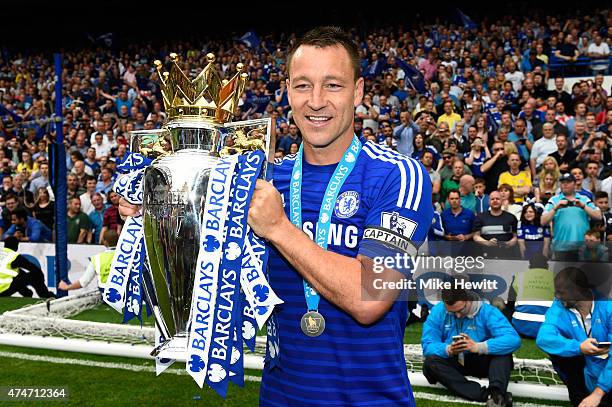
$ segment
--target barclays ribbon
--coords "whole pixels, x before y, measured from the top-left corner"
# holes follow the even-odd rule
[[[117,171],[122,174],[126,174],[147,167],[154,161],[138,153],[127,151],[126,153],[126,157],[117,167]]]
[[[124,323],[136,316],[142,321],[141,311],[142,299],[142,270],[146,253],[144,243],[143,220],[142,216],[127,218],[123,227],[111,265],[107,284],[105,288],[103,298],[110,306],[119,312],[124,312]],[[144,170],[153,161],[137,153],[128,152],[126,159],[116,168],[121,174],[113,184],[113,190],[132,204],[141,205],[143,200],[143,189],[142,185]]]
[[[209,386],[223,397],[225,397],[232,372],[231,366],[236,364],[241,358],[242,350],[242,335],[237,333],[237,328],[242,328],[242,309],[239,304],[240,296],[240,278],[247,228],[248,209],[258,177],[265,159],[263,152],[255,151],[238,157],[238,170],[233,180],[232,196],[226,226],[226,232],[220,268],[221,274],[218,285],[217,300],[215,307],[212,342],[209,355],[211,363],[217,362],[219,375],[209,375],[207,382]]]
[[[127,286],[127,290],[125,308],[123,314],[123,321],[124,323],[128,322],[135,317],[142,323],[142,315],[141,311],[142,301],[142,271],[144,263],[144,257],[145,253],[143,249],[144,243],[144,236],[142,236],[135,252],[135,257],[131,269]]]
[[[126,304],[126,292],[129,278],[135,260],[139,260],[140,256],[139,252],[143,233],[143,219],[141,215],[137,217],[128,217],[123,227],[115,252],[103,296],[106,303],[119,312],[122,312]]]
[[[198,256],[191,307],[186,369],[200,387],[205,383],[207,371],[216,378],[220,375],[217,364],[209,366],[209,353],[213,331],[213,319],[216,306],[218,282],[221,276],[219,270],[224,231],[230,197],[231,184],[235,167],[237,160],[237,156],[231,156],[219,161],[211,171],[206,196],[205,210],[202,222],[202,229],[200,235],[200,248]]]
[[[246,296],[246,298],[254,312],[254,316],[257,322],[257,327],[261,329],[272,313],[275,305],[281,304],[283,302],[273,291],[269,284],[264,268],[267,263],[267,247],[263,241],[255,235],[251,233],[245,243],[245,252],[242,261],[242,265],[241,284]]]

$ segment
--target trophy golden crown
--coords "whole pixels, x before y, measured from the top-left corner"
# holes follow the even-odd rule
[[[178,63],[178,56],[175,52],[170,54],[171,66],[170,71],[162,71],[162,62],[158,60],[154,61],[161,81],[163,101],[169,120],[182,117],[196,118],[221,123],[227,122],[232,119],[248,78],[248,74],[244,72],[244,65],[240,63],[236,65],[237,73],[230,79],[222,80],[214,65],[215,57],[212,53],[207,54],[207,66],[192,80],[183,72]]]

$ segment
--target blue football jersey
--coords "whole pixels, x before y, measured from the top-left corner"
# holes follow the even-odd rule
[[[296,270],[272,247],[269,260],[269,277],[271,286],[284,302],[275,309],[280,347],[280,366],[272,368],[265,364],[259,401],[262,406],[330,405],[381,406],[415,405],[407,374],[403,350],[403,339],[408,304],[398,300],[378,322],[367,326],[359,324],[348,314],[321,296],[318,310],[326,320],[326,329],[319,337],[308,337],[300,329],[300,319],[307,310],[302,279]],[[425,239],[432,223],[433,209],[431,198],[432,190],[430,179],[425,169],[418,161],[367,141],[363,146],[354,168],[340,190],[333,210],[328,250],[351,257],[361,254],[370,258],[404,252],[409,245],[416,246]],[[302,229],[312,240],[325,189],[337,165],[312,165],[304,160],[302,179]],[[289,190],[295,155],[289,155],[276,162],[274,170],[274,185],[282,195],[285,213],[289,216],[290,205]]]

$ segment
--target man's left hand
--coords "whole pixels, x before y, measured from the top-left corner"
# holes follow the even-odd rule
[[[248,223],[256,234],[262,238],[270,240],[273,233],[278,231],[279,226],[283,225],[288,220],[284,212],[280,193],[276,189],[272,184],[266,181],[258,179],[255,188],[250,204],[248,216]]]
[[[595,407],[599,406],[600,403],[602,398],[603,398],[603,394],[600,394],[601,390],[597,389],[594,391],[588,396],[582,400],[578,407]]]

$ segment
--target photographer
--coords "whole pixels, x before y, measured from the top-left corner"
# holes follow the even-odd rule
[[[584,242],[584,236],[589,228],[589,218],[599,220],[602,216],[600,211],[589,198],[581,194],[576,193],[576,183],[573,173],[565,173],[559,177],[561,193],[554,196],[550,199],[544,209],[541,219],[542,225],[548,225],[552,220],[554,233],[552,243],[555,259],[559,261],[578,261],[578,251]]]
[[[545,319],[538,333],[536,342],[539,348],[548,354],[556,371],[567,387],[572,405],[581,407],[594,406],[610,406],[612,402],[610,394],[612,387],[612,364],[608,356],[612,331],[609,324],[612,319],[612,302],[605,300],[598,300],[588,285],[587,278],[582,270],[570,266],[560,271],[554,278],[556,298],[551,308],[546,312]]]
[[[481,300],[474,294],[457,287],[457,280],[451,279],[451,289],[442,290],[442,301],[433,307],[424,325],[421,341],[424,355],[423,374],[431,384],[438,382],[460,396],[470,400],[486,401],[488,406],[500,406],[509,405],[510,394],[506,392],[513,364],[512,353],[520,347],[521,339],[504,315],[495,307]],[[489,378],[489,388],[482,387],[478,382],[466,379],[466,375]]]

